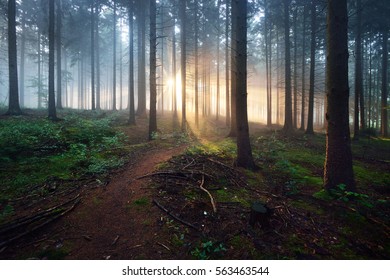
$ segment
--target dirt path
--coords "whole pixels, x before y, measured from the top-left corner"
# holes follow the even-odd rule
[[[176,146],[152,145],[150,149],[145,152],[136,154],[124,168],[110,175],[110,181],[106,186],[98,185],[81,188],[80,202],[75,209],[60,219],[27,236],[12,244],[0,253],[6,259],[32,258],[43,259],[167,259],[176,258],[166,245],[169,237],[162,229],[161,217],[165,215],[152,203],[156,190],[151,187],[149,178],[137,179],[137,178],[154,171],[157,165],[168,160],[173,156],[180,154],[185,150],[185,145]]]
[[[74,212],[65,217],[56,227],[64,225],[65,229],[61,234],[64,239],[63,244],[57,246],[69,247],[69,253],[65,258],[72,259],[138,259],[167,257],[163,251],[169,251],[160,244],[159,228],[158,222],[161,216],[160,210],[152,204],[152,189],[147,187],[148,179],[136,180],[141,176],[153,172],[157,164],[161,163],[182,152],[185,148],[181,146],[167,149],[158,149],[149,151],[137,160],[137,164],[129,165],[121,172],[115,175],[106,187],[93,190],[88,195],[83,197],[81,203]]]

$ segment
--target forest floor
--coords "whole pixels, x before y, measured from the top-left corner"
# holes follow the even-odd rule
[[[3,221],[0,226],[0,259],[293,259],[390,259],[390,175],[388,171],[390,164],[389,141],[373,138],[362,139],[353,145],[356,178],[358,185],[357,192],[348,192],[342,187],[330,195],[321,189],[324,157],[324,135],[308,136],[298,132],[288,139],[278,132],[278,127],[266,128],[260,125],[251,125],[253,152],[259,171],[248,171],[234,167],[236,149],[234,139],[226,138],[228,132],[223,123],[209,120],[203,121],[199,130],[185,134],[175,131],[171,115],[159,116],[160,130],[153,141],[147,142],[147,119],[137,119],[137,126],[127,126],[124,114],[116,117],[116,128],[126,136],[126,146],[118,153],[126,159],[122,166],[105,170],[104,175],[93,173],[73,179],[69,178],[48,177],[39,188],[39,197],[35,194],[0,199]],[[266,221],[253,227],[248,224],[252,202],[260,201],[268,210]],[[11,209],[10,214],[5,215],[7,209]]]

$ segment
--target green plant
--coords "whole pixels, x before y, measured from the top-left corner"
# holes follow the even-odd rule
[[[222,256],[223,252],[227,251],[223,243],[218,242],[214,243],[213,241],[209,240],[210,241],[202,242],[199,247],[196,247],[192,252],[191,250],[191,254],[194,258],[202,260],[207,260],[211,258],[217,258]]]

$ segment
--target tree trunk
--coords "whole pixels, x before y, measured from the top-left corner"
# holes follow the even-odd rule
[[[305,130],[305,96],[306,86],[305,88],[306,82],[305,76],[306,68],[306,21],[308,9],[306,4],[304,7],[303,27],[302,42],[302,72],[301,76],[302,80],[301,107],[301,121],[300,130],[303,131]]]
[[[62,35],[61,31],[62,27],[62,0],[57,0],[56,5],[57,3],[57,12],[56,33],[56,49],[57,59],[56,63],[57,71],[57,84],[56,88],[57,92],[56,91],[57,98],[56,102],[58,110],[63,108],[62,99],[62,45]]]
[[[311,9],[311,39],[310,62],[310,81],[309,92],[308,115],[308,119],[306,131],[306,134],[314,134],[313,121],[314,123],[314,94],[315,72],[315,63],[316,41],[316,0],[312,0]]]
[[[117,63],[116,58],[116,47],[117,43],[116,28],[116,17],[117,19],[116,10],[116,1],[113,1],[114,10],[113,11],[113,71],[112,90],[112,110],[114,111],[118,110],[116,108],[116,68]]]
[[[134,45],[133,38],[134,32],[133,30],[134,26],[133,13],[134,5],[133,1],[130,1],[130,6],[128,10],[129,30],[129,71],[128,88],[129,98],[128,96],[129,104],[129,119],[128,123],[131,125],[135,125],[135,112],[134,91]]]
[[[387,94],[388,86],[388,82],[387,78],[388,72],[388,35],[389,31],[384,29],[383,33],[382,50],[382,76],[381,99],[381,135],[384,137],[388,137],[388,108],[387,104],[388,92]]]
[[[284,0],[284,21],[285,43],[285,119],[284,123],[283,132],[287,135],[291,134],[293,129],[292,116],[292,105],[291,82],[291,72],[290,37],[289,13],[291,0]]]
[[[293,23],[294,33],[293,31],[294,37],[294,59],[293,57],[294,63],[294,68],[293,72],[294,72],[293,80],[294,84],[293,99],[293,126],[296,130],[298,128],[297,119],[297,106],[298,108],[297,101],[298,103],[297,97],[298,93],[297,84],[298,75],[297,71],[298,67],[297,58],[297,30],[297,19],[298,7],[294,8]]]
[[[253,160],[251,146],[249,136],[249,129],[247,111],[247,0],[232,0],[232,16],[236,18],[233,22],[232,28],[236,34],[235,38],[231,38],[236,40],[235,44],[236,48],[233,54],[236,58],[235,59],[236,63],[234,65],[236,76],[236,113],[237,135],[237,166],[249,169],[255,169],[255,164]]]
[[[21,44],[20,51],[21,49],[20,58],[20,73],[19,79],[20,85],[19,89],[20,101],[20,106],[23,107],[25,106],[25,94],[24,90],[25,86],[25,64],[26,44],[26,15],[25,11],[22,12],[22,16],[21,29],[22,27],[21,34]]]
[[[54,120],[58,119],[56,115],[55,96],[55,41],[55,1],[49,1],[49,73],[48,77],[49,81],[48,92],[48,115],[49,119]]]
[[[17,55],[16,32],[16,5],[15,0],[9,0],[8,3],[8,52],[9,74],[9,107],[7,113],[9,115],[18,115],[22,114],[19,103],[18,77],[17,64]]]
[[[229,127],[231,122],[230,121],[230,79],[229,70],[230,72],[229,65],[229,23],[230,25],[229,18],[229,4],[230,0],[226,0],[226,12],[225,33],[225,38],[226,42],[225,51],[225,65],[226,63],[225,69],[225,73],[226,81],[225,79],[226,91],[226,98],[225,96],[226,102],[226,126]]]
[[[328,190],[333,189],[341,184],[345,185],[347,190],[355,190],[355,184],[352,163],[351,142],[350,137],[348,104],[349,98],[348,71],[348,23],[347,0],[328,0],[327,31],[327,79],[326,83],[327,87],[327,100],[328,98],[326,118],[328,123],[326,140],[326,155],[324,173],[324,187]]]
[[[187,130],[186,109],[186,0],[181,0],[179,4],[179,9],[181,28],[180,26],[181,36],[181,78],[182,98],[182,121],[181,128],[183,132]]]
[[[156,26],[156,0],[150,0],[150,59],[150,105],[149,128],[149,140],[153,140],[154,135],[157,131],[157,117],[156,113],[157,97],[157,92],[156,77],[157,79],[156,70],[156,55],[157,49]]]
[[[146,18],[145,14],[146,12],[146,8],[145,1],[137,1],[138,7],[138,66],[138,103],[137,114],[141,117],[146,117],[146,52],[145,48],[146,48],[145,40]]]
[[[216,118],[217,122],[219,120],[220,110],[220,12],[219,14],[221,4],[221,0],[218,0],[217,5],[217,10],[218,10],[216,23],[217,25],[217,70],[217,78],[216,76],[217,82],[217,87],[216,106]]]
[[[233,30],[233,26],[237,26],[237,14],[234,13],[238,12],[236,8],[233,12],[233,5],[235,5],[235,0],[231,0],[231,17],[232,21],[231,38],[231,120],[230,131],[228,137],[237,137],[237,125],[236,121],[237,119],[236,114],[237,88],[236,83],[237,85],[237,75],[236,71],[237,67],[236,57],[237,47],[237,31]]]
[[[95,100],[95,16],[94,5],[94,1],[92,1],[91,6],[91,109],[94,110],[96,109]]]
[[[101,109],[101,100],[100,95],[101,97],[100,88],[100,47],[99,28],[99,4],[100,3],[96,2],[95,12],[96,16],[96,42],[96,90],[96,109],[99,110]]]
[[[195,58],[195,124],[196,128],[199,128],[199,53],[198,48],[199,50],[198,43],[199,38],[198,21],[199,21],[198,14],[198,3],[199,2],[195,1],[195,14],[194,25],[195,39],[194,37],[195,43],[194,41],[195,47],[195,54],[194,52]]]

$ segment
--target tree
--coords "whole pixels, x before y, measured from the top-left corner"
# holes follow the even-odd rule
[[[58,109],[62,109],[63,108],[62,101],[62,71],[61,67],[62,65],[61,61],[62,61],[61,57],[62,43],[61,33],[62,27],[62,0],[58,0],[56,1],[57,11],[56,33],[56,47],[57,59],[56,63],[57,69],[57,88],[56,86],[57,93],[56,91],[57,97],[56,103]]]
[[[236,63],[231,66],[235,68],[236,82],[236,113],[237,135],[237,166],[249,169],[255,169],[255,164],[252,155],[252,151],[249,136],[249,129],[247,111],[247,4],[248,6],[247,0],[232,0],[232,17],[234,17],[232,29],[235,34],[234,38],[236,49],[231,51],[233,56],[234,54]]]
[[[9,106],[8,110],[6,114],[9,115],[18,115],[22,114],[19,103],[18,77],[17,62],[17,54],[16,31],[16,5],[15,0],[9,0],[8,3],[8,53],[9,75]]]
[[[95,100],[95,4],[92,0],[90,10],[91,8],[91,109],[94,110],[96,109]]]
[[[186,112],[186,36],[186,0],[181,0],[179,4],[180,27],[181,37],[181,77],[182,99],[182,131],[186,131],[187,127]]]
[[[113,79],[112,84],[113,82],[112,95],[112,99],[113,97],[112,104],[112,110],[115,111],[116,111],[116,85],[117,87],[116,80],[116,48],[117,36],[116,31],[117,11],[116,4],[115,0],[113,2]]]
[[[307,126],[306,130],[306,134],[314,134],[313,121],[314,123],[314,94],[315,72],[315,62],[316,40],[316,0],[312,0],[311,9],[311,38],[310,61],[310,79],[309,92],[308,115]]]
[[[55,1],[49,1],[49,58],[49,70],[48,101],[48,118],[52,120],[56,120],[57,118],[56,114],[55,93]]]
[[[237,81],[236,70],[237,65],[235,52],[237,51],[237,30],[233,30],[233,26],[237,26],[237,15],[233,13],[233,4],[235,5],[234,0],[231,0],[231,19],[232,24],[231,33],[231,72],[230,70],[231,82],[230,87],[231,87],[230,118],[230,131],[228,137],[237,137],[236,110],[236,101],[237,89],[236,85]],[[236,6],[234,12],[237,13]]]
[[[328,0],[327,31],[327,79],[326,83],[327,99],[327,109],[326,118],[328,122],[326,140],[326,155],[324,173],[324,187],[328,190],[333,189],[340,185],[345,185],[347,190],[355,190],[355,184],[352,163],[351,141],[350,137],[349,120],[349,108],[348,104],[349,98],[348,71],[348,23],[347,0]]]
[[[128,123],[132,125],[135,125],[135,112],[134,91],[134,46],[133,37],[134,33],[133,29],[134,23],[133,16],[134,2],[130,0],[130,4],[128,9],[129,31],[129,74],[128,72],[129,78],[128,82],[129,102],[129,119]]]
[[[156,66],[157,68],[156,61],[157,44],[156,27],[156,0],[150,0],[150,59],[150,106],[149,129],[149,140],[153,140],[154,135],[157,131],[157,116],[156,114],[157,92],[156,77],[157,79],[156,70]]]
[[[292,108],[292,102],[291,79],[291,61],[290,38],[290,31],[289,16],[290,4],[291,0],[284,0],[284,22],[285,44],[285,119],[284,123],[283,132],[287,135],[291,133],[293,129]]]

